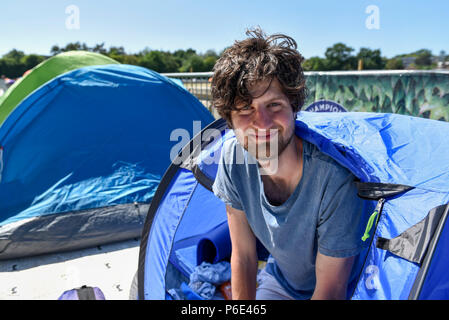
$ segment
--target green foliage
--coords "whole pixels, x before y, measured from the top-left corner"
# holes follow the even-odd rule
[[[446,74],[405,74],[396,76],[372,75],[367,76],[349,75],[334,76],[326,75],[309,75],[306,80],[309,93],[305,106],[317,100],[328,99],[340,103],[351,111],[384,112],[390,112],[449,121],[449,82]],[[50,49],[52,55],[71,50],[84,50],[104,54],[121,63],[142,66],[161,73],[178,72],[197,72],[212,71],[214,65],[224,50],[218,54],[210,49],[203,54],[198,53],[192,48],[185,50],[180,49],[173,52],[154,50],[147,48],[137,53],[127,53],[123,47],[115,47],[105,48],[103,43],[90,47],[83,43],[68,43],[65,47],[54,46]],[[360,59],[364,70],[373,69],[404,69],[403,58],[410,57],[415,58],[412,68],[423,69],[429,69],[434,67],[431,51],[424,49],[408,54],[399,55],[390,59],[381,56],[380,49],[373,50],[368,48],[361,48],[356,55],[354,49],[342,43],[337,43],[327,49],[324,58],[315,56],[305,60],[303,66],[305,71],[350,70],[357,70]],[[0,75],[4,75],[10,78],[16,78],[22,76],[24,72],[32,68],[48,58],[42,55],[28,54],[14,49],[0,58]],[[449,60],[449,56],[444,52],[440,52],[440,61]]]
[[[137,64],[152,70],[163,73],[170,72],[177,72],[179,69],[179,61],[169,53],[161,51],[148,51],[141,56],[136,57],[137,59]]]
[[[204,54],[198,53],[192,48],[186,50],[180,49],[173,52],[158,50],[145,49],[136,53],[127,53],[123,47],[115,47],[105,48],[104,43],[96,44],[91,47],[84,43],[74,42],[62,47],[54,45],[50,50],[52,56],[66,51],[81,50],[95,52],[106,55],[120,63],[143,66],[158,72],[166,73],[173,72],[197,72],[212,71],[214,65],[225,49],[217,54],[214,50],[208,50]],[[432,54],[430,50],[422,49],[412,53],[399,55],[390,59],[381,56],[381,49],[360,48],[356,55],[354,49],[343,43],[337,43],[326,49],[324,58],[315,56],[305,60],[303,67],[305,71],[353,70],[357,70],[360,62],[363,70],[404,69],[402,58],[409,57],[415,57],[415,62],[409,66],[415,69],[431,69],[436,66],[432,61]],[[18,78],[25,72],[49,57],[35,54],[26,55],[24,52],[13,49],[0,59],[0,75],[4,75],[10,78]],[[449,60],[449,56],[440,51],[440,61]]]
[[[0,75],[4,75],[10,78],[16,78],[22,76],[24,72],[33,67],[35,62],[36,65],[44,60],[44,58],[40,56],[35,55],[25,56],[24,52],[13,49],[2,57],[0,60]]]
[[[151,50],[147,48],[137,53],[133,54],[127,53],[123,46],[117,47],[113,46],[108,49],[104,47],[104,43],[97,44],[90,48],[86,43],[75,42],[73,43],[68,43],[64,48],[54,44],[50,50],[52,56],[63,52],[81,50],[99,53],[107,56],[121,63],[126,64],[142,66],[161,73],[180,72],[204,72],[211,71],[219,56],[214,50],[209,50],[202,54],[197,53],[194,49],[178,50],[172,52],[157,50]],[[10,78],[17,78],[22,76],[24,72],[34,67],[49,57],[34,54],[26,55],[24,52],[13,49],[0,59],[0,74]]]
[[[303,69],[306,71],[320,71],[327,70],[326,65],[326,60],[316,56],[305,60],[303,64]]]
[[[404,69],[404,68],[403,64],[402,59],[398,58],[391,58],[393,59],[388,59],[385,66],[385,69],[390,70],[397,70]]]
[[[423,49],[416,52],[416,56],[415,65],[420,66],[430,66],[432,63],[432,59],[431,61],[432,55],[430,50]]]
[[[436,63],[432,62],[433,58],[432,52],[426,49],[422,49],[412,53],[399,55],[389,59],[381,55],[381,49],[360,48],[356,55],[354,49],[342,43],[337,43],[326,49],[324,58],[315,56],[305,60],[303,67],[305,71],[320,71],[343,70],[357,70],[361,61],[361,70],[391,70],[404,69],[403,58],[412,57],[415,61],[408,67],[411,69],[419,69],[428,70],[436,67]],[[449,60],[444,51],[441,51],[439,57],[440,61]]]
[[[325,53],[326,61],[325,63],[327,70],[357,70],[357,62],[356,58],[352,54],[353,48],[349,47],[342,43],[337,43],[327,49]]]
[[[354,50],[353,48],[349,47],[342,43],[337,43],[330,47],[327,48],[325,54],[325,58],[316,57],[316,56],[310,58],[305,61],[303,66],[305,71],[318,71],[341,70],[357,70],[359,61],[362,61],[363,70],[379,70],[384,69],[387,62],[386,58],[382,57],[380,49],[372,50],[368,48],[360,48],[359,52],[355,55],[353,54]]]
[[[27,55],[22,58],[21,58],[20,62],[24,65],[26,70],[27,70],[31,69],[39,64],[45,60],[45,57],[40,55],[32,54],[28,55]]]
[[[358,53],[356,57],[357,61],[362,60],[364,70],[380,70],[385,68],[385,59],[382,58],[380,49],[374,50],[372,50],[368,48],[361,48]]]

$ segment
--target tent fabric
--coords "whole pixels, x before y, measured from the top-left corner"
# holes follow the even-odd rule
[[[307,119],[307,128],[313,128],[313,131],[309,130],[299,121],[297,131],[306,139],[320,146],[335,159],[340,161],[364,181],[400,184],[417,187],[437,192],[449,192],[449,185],[445,182],[449,181],[449,154],[446,150],[448,145],[443,138],[445,134],[449,134],[449,126],[447,122],[430,120],[414,117],[391,114],[365,113],[360,112],[340,113],[327,113],[325,119],[318,113],[309,113],[301,112],[298,119]],[[359,162],[364,162],[362,167],[358,166]],[[428,165],[432,160],[432,166]]]
[[[426,266],[406,259],[376,246],[377,239],[393,239],[425,220],[433,209],[449,203],[449,148],[445,138],[449,133],[449,124],[445,122],[392,114],[366,113],[324,113],[299,112],[296,122],[296,134],[315,145],[321,150],[352,171],[362,184],[380,187],[385,185],[385,190],[377,189],[380,197],[385,197],[383,207],[369,238],[370,245],[357,259],[359,275],[348,291],[348,297],[355,299],[409,299],[419,273],[423,273],[423,269],[444,271],[444,266],[437,261],[444,260],[443,256],[429,257],[429,252],[436,254],[449,243],[443,236],[448,228],[442,228],[441,236],[434,226],[426,229],[424,238],[440,238],[434,250],[427,250],[423,259],[434,261]],[[232,131],[223,127],[223,121],[218,120],[202,131],[204,141],[208,129],[220,129],[221,135],[210,140],[210,144],[204,144],[194,150],[189,159],[184,157],[182,165],[172,164],[157,190],[158,199],[151,204],[143,231],[139,264],[139,298],[144,299],[164,299],[167,291],[182,279],[183,274],[182,265],[173,262],[174,249],[179,250],[182,242],[194,247],[200,239],[199,234],[209,232],[225,220],[225,209],[216,202],[216,197],[205,187],[201,188],[203,195],[198,203],[193,197],[200,182],[197,177],[215,179],[217,164],[206,160],[216,157],[225,139],[234,139]],[[449,298],[449,293],[441,288],[449,286],[449,279],[427,274],[420,287],[420,299],[435,296]],[[181,259],[191,259],[185,264],[197,264],[195,250],[186,250],[186,255]],[[372,212],[378,200],[367,200],[367,206]],[[196,230],[194,234],[185,233],[190,227]],[[181,185],[188,180],[189,191]],[[436,282],[430,286],[436,290],[426,288],[431,281]],[[425,245],[431,247],[433,239]],[[193,212],[189,207],[196,207]]]
[[[165,290],[177,287],[182,283],[178,280],[183,278],[188,281],[183,271],[196,263],[197,256],[195,249],[196,243],[210,230],[227,221],[224,204],[217,197],[211,197],[211,192],[200,184],[190,170],[182,168],[183,163],[178,161],[180,157],[188,163],[191,157],[185,156],[199,151],[208,144],[206,139],[201,140],[201,134],[197,134],[180,152],[178,157],[168,169],[155,194],[146,218],[141,238],[141,244],[139,256],[138,281],[138,299],[162,300],[166,298]],[[178,263],[178,266],[183,265],[184,269],[169,268],[179,260],[175,252],[170,252],[175,243],[192,238],[194,253],[189,255],[190,261]],[[219,130],[225,127],[223,122],[219,120],[209,125],[206,129]],[[207,208],[207,220],[200,213]],[[172,277],[165,275],[171,271],[176,274]],[[201,201],[191,201],[194,196]],[[189,248],[189,243],[185,243],[184,248]],[[180,224],[181,219],[188,223]]]
[[[17,106],[0,128],[0,145],[3,149],[3,168],[0,174],[0,251],[0,259],[30,253],[34,247],[35,252],[49,251],[78,245],[69,238],[76,233],[80,243],[93,245],[96,241],[109,242],[114,240],[140,236],[145,206],[149,204],[164,172],[170,164],[170,152],[177,141],[171,141],[171,132],[181,129],[192,134],[193,122],[198,120],[203,126],[213,121],[213,116],[195,97],[168,79],[148,69],[127,65],[114,64],[110,65],[83,67],[58,76],[35,91]],[[20,240],[28,222],[41,225],[38,229],[42,237],[35,237],[28,247]]]
[[[44,61],[27,72],[22,78],[18,80],[6,91],[4,95],[0,97],[0,126],[6,118],[22,100],[39,87],[57,76],[72,70],[87,66],[111,64],[118,64],[118,62],[106,56],[96,53],[84,51],[70,51],[59,54]]]
[[[165,278],[166,268],[170,253],[170,249],[172,245],[177,227],[190,197],[193,191],[198,184],[195,180],[194,176],[186,170],[179,170],[175,178],[176,184],[169,188],[164,196],[166,205],[162,206],[155,214],[150,234],[148,238],[152,240],[144,243],[148,244],[144,249],[146,259],[145,264],[148,270],[145,274],[145,283],[151,283],[151,288],[146,289],[145,296],[150,300],[156,300],[165,299]],[[139,274],[138,278],[143,279]],[[139,294],[139,298],[144,296]]]
[[[140,236],[145,215],[148,211],[149,203],[131,203],[71,212],[59,213],[33,217],[4,225],[0,229],[0,260],[32,256],[45,253],[71,251],[104,244],[136,238]]]
[[[409,261],[418,263],[422,263],[431,240],[435,232],[443,217],[444,210],[446,206],[442,205],[432,209],[426,217],[418,223],[412,226],[396,237],[392,239],[387,239],[380,237],[377,238],[376,247],[388,251]]]
[[[449,277],[446,271],[449,260],[447,253],[449,249],[449,230],[447,220],[449,213],[449,204],[445,206],[443,216],[438,227],[439,229],[435,234],[428,249],[430,253],[426,257],[418,274],[410,295],[412,299],[447,300],[449,296],[447,286],[449,282]]]

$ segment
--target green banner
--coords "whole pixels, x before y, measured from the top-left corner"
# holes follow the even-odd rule
[[[349,111],[392,113],[423,117],[438,120],[449,121],[449,71],[401,71],[321,72],[306,72],[307,83],[309,94],[303,109],[315,101],[322,100],[331,100],[340,104]]]

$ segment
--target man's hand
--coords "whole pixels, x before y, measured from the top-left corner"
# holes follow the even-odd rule
[[[354,261],[354,257],[342,258],[338,258],[326,256],[318,252],[316,259],[316,285],[314,293],[311,299],[314,300],[345,300],[346,298],[347,284]]]
[[[242,211],[228,206],[226,207],[232,247],[231,262],[231,277],[232,299],[237,300],[243,299],[246,300],[254,300],[256,296],[257,257],[256,243],[256,239],[249,225],[245,213]]]

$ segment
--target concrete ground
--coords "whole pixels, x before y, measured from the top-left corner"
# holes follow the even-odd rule
[[[104,293],[106,300],[128,300],[132,281],[137,270],[140,241],[137,239],[75,251],[0,261],[0,300],[56,300],[65,291],[86,285],[100,288]]]

